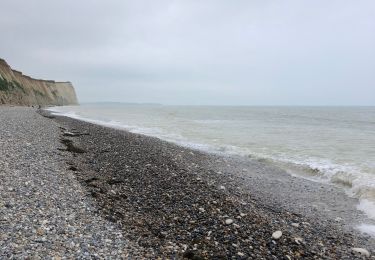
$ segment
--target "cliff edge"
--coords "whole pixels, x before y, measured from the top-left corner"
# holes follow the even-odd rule
[[[78,105],[77,97],[73,85],[69,82],[56,82],[52,80],[45,80],[35,79],[25,75],[18,71],[12,69],[4,59],[0,59],[0,104],[21,105],[27,106],[34,105],[39,105],[43,106],[50,105],[60,106],[63,105]]]

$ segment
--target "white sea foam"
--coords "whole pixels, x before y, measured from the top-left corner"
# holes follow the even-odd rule
[[[358,209],[363,211],[366,212],[369,218],[375,219],[375,202],[367,199],[361,199],[359,205],[357,207]]]
[[[357,229],[364,233],[365,233],[371,236],[375,237],[375,225],[364,224],[360,224],[362,225],[357,226]]]

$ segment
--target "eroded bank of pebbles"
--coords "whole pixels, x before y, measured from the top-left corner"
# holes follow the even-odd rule
[[[136,256],[136,251],[124,237],[122,231],[117,224],[104,219],[98,212],[96,204],[77,180],[73,172],[66,169],[66,157],[60,150],[65,148],[59,141],[60,130],[57,123],[36,113],[34,109],[17,107],[0,107],[0,259],[71,259],[78,258],[82,259],[103,258],[107,257],[118,258],[129,256]]]
[[[187,149],[153,138],[91,124],[64,117],[58,117],[54,120],[61,125],[61,142],[70,143],[75,147],[84,150],[84,153],[74,153],[66,165],[75,172],[76,177],[96,201],[101,215],[106,219],[122,227],[126,238],[137,243],[146,258],[167,257],[198,259],[300,259],[352,259],[364,257],[352,250],[367,244],[361,238],[330,225],[292,212],[273,204],[267,206],[267,196],[261,201],[253,199],[250,193],[237,188],[234,176],[218,175],[205,165],[215,164],[216,157],[203,153]],[[368,253],[371,254],[371,248],[367,248]]]

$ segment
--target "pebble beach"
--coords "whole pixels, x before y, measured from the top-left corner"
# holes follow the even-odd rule
[[[155,138],[101,126],[28,108],[16,107],[0,107],[0,249],[0,259],[18,258],[53,259],[71,258],[90,259],[110,258],[115,259],[348,259],[374,259],[375,242],[373,238],[356,232],[350,224],[364,218],[355,208],[355,199],[337,201],[339,190],[333,188],[326,194],[319,190],[320,184],[294,178],[261,162],[243,161],[239,158],[218,156],[182,147]],[[339,218],[340,209],[353,208],[348,214]],[[332,206],[335,210],[324,210],[327,205]]]

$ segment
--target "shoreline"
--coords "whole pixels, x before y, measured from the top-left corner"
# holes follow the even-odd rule
[[[86,152],[75,156],[69,163],[81,183],[96,200],[104,216],[119,224],[127,232],[132,229],[148,238],[137,237],[136,241],[152,256],[162,255],[167,256],[190,254],[202,257],[259,257],[268,255],[298,257],[327,256],[327,245],[335,256],[352,256],[351,247],[363,247],[373,252],[374,239],[355,230],[349,224],[364,218],[354,207],[355,199],[342,198],[337,207],[337,199],[341,192],[333,186],[330,192],[318,188],[324,184],[311,182],[293,177],[284,172],[262,162],[232,157],[224,157],[186,148],[155,138],[93,124],[66,117],[54,115],[55,119],[65,130],[88,134],[67,137],[75,144]],[[341,220],[337,220],[338,212],[348,205],[354,209]],[[282,229],[283,235],[280,240],[272,239],[272,232]],[[255,231],[259,247],[254,249],[254,239],[248,240]],[[129,216],[138,218],[137,225],[125,219]],[[225,224],[225,219],[232,219],[235,224]],[[217,207],[213,202],[222,201],[221,207]],[[135,234],[126,234],[131,239],[135,239]],[[262,220],[254,227],[254,219]],[[318,203],[309,205],[312,200]],[[217,253],[219,244],[222,250]],[[190,192],[187,199],[186,191]]]
[[[321,218],[328,218],[343,225],[349,232],[362,232],[375,238],[375,219],[371,219],[367,209],[360,209],[361,202],[363,201],[348,193],[347,186],[343,186],[332,182],[325,182],[321,180],[315,179],[307,173],[299,174],[290,171],[290,166],[287,167],[280,162],[276,162],[270,159],[231,153],[226,153],[215,150],[205,148],[201,150],[199,143],[193,146],[152,135],[145,134],[141,132],[134,132],[116,124],[77,116],[60,114],[60,112],[48,109],[47,112],[57,116],[62,116],[104,127],[115,129],[158,139],[186,149],[209,155],[213,158],[215,157],[222,164],[213,164],[207,161],[214,170],[219,173],[225,168],[228,174],[236,175],[237,179],[246,179],[247,184],[257,178],[261,181],[253,185],[245,185],[242,182],[237,184],[250,191],[257,190],[257,194],[253,192],[253,196],[257,197],[265,189],[270,191],[270,187],[265,187],[264,182],[264,178],[259,178],[259,174],[266,175],[267,179],[271,178],[283,186],[281,193],[286,194],[290,197],[296,194],[303,195],[303,200],[299,200],[299,204],[309,203],[313,209],[308,211],[304,208],[295,207],[287,201],[281,201],[276,197],[276,203],[280,204],[287,205],[289,209],[305,214],[314,215],[319,214]],[[304,196],[305,191],[298,189],[291,190],[286,186],[293,181],[293,187],[300,186],[305,186],[307,181],[310,185],[308,196]],[[258,172],[255,175],[247,169]],[[311,194],[314,188],[319,191]],[[323,201],[318,197],[323,195]],[[232,167],[227,167],[230,162]],[[321,190],[324,186],[327,190]],[[336,200],[337,196],[341,199]],[[258,186],[263,187],[260,190]],[[232,164],[237,165],[235,168]],[[312,194],[314,198],[310,198]]]
[[[0,258],[115,258],[141,258],[234,259],[322,259],[364,259],[352,248],[366,248],[373,256],[375,244],[372,239],[348,228],[344,224],[325,217],[326,212],[318,207],[313,211],[306,200],[316,187],[310,182],[299,188],[302,181],[276,171],[267,164],[250,160],[242,161],[238,158],[217,156],[178,146],[155,138],[104,127],[65,117],[51,115],[45,112],[23,107],[1,107],[0,120],[7,123],[0,125],[0,173],[2,181],[0,185]],[[306,197],[298,197],[306,192]]]
[[[353,217],[357,223],[357,229],[370,235],[375,237],[375,222],[374,213],[375,205],[372,199],[367,197],[373,189],[371,185],[372,181],[368,174],[359,173],[352,175],[351,172],[356,172],[355,168],[330,162],[323,163],[315,158],[306,164],[304,160],[295,160],[294,155],[281,159],[273,156],[261,155],[245,149],[237,141],[237,145],[233,146],[229,145],[230,141],[226,140],[226,145],[213,144],[209,142],[190,141],[182,137],[177,129],[178,134],[169,132],[169,133],[157,130],[152,130],[154,127],[138,127],[133,123],[121,123],[113,118],[111,121],[94,119],[78,115],[74,112],[68,112],[64,109],[50,108],[49,111],[56,115],[65,116],[82,121],[139,134],[154,137],[189,149],[203,151],[201,152],[217,155],[220,157],[234,157],[241,161],[251,160],[253,164],[259,165],[263,163],[269,166],[272,165],[273,171],[286,172],[291,176],[318,183],[330,189],[332,185],[345,193],[341,196],[349,197],[350,202],[354,200],[358,199],[357,203],[354,207],[364,213],[350,214],[351,218],[349,219],[350,225]],[[344,205],[337,211],[345,211],[348,206]],[[244,137],[243,142],[253,142]],[[354,211],[351,202],[349,211]],[[280,173],[275,176],[276,179],[284,173]],[[319,205],[313,205],[320,211]],[[163,129],[167,129],[164,124]],[[170,126],[175,125],[171,122]],[[332,202],[330,206],[335,205]]]

